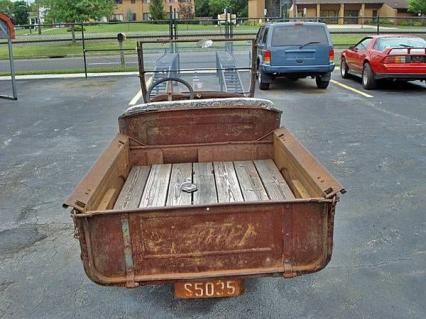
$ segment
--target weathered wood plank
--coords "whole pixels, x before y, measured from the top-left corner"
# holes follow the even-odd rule
[[[139,207],[156,207],[165,206],[167,194],[171,171],[171,164],[157,164],[152,166],[142,197]]]
[[[260,178],[252,161],[235,161],[234,164],[236,172],[240,185],[241,190],[245,201],[255,201],[268,200],[269,198],[264,187]]]
[[[233,162],[214,162],[214,172],[216,184],[218,200],[219,203],[233,202],[237,202],[244,201],[234,167]]]
[[[150,166],[133,166],[119,195],[114,205],[114,209],[133,209],[138,207],[147,181],[150,170]]]
[[[194,205],[199,205],[206,204],[217,203],[217,196],[216,189],[215,180],[213,172],[213,166],[211,162],[207,163],[193,163],[193,181],[196,185],[198,189],[197,191],[193,193],[193,201]]]
[[[270,199],[273,200],[277,200],[294,199],[295,197],[287,183],[284,178],[279,171],[272,159],[267,160],[258,160],[254,161],[254,163],[261,179]]]
[[[168,190],[166,206],[191,205],[192,197],[191,193],[186,193],[181,190],[181,185],[188,179],[192,181],[192,163],[182,163],[180,164],[173,164],[171,174]]]

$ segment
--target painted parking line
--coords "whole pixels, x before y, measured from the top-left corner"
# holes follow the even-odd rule
[[[131,100],[128,105],[131,106],[133,106],[137,104],[142,97],[142,90],[139,90],[136,94]],[[146,81],[146,85],[148,88],[151,84],[153,79],[153,76],[149,76],[151,77]]]
[[[342,83],[335,80],[331,80],[332,83],[341,87],[348,90],[363,96],[369,98],[373,98],[373,96],[364,92],[354,88],[348,85]]]
[[[142,96],[142,92],[140,89],[137,93],[132,99],[129,103],[128,105],[131,106],[137,105],[136,104],[140,99]]]

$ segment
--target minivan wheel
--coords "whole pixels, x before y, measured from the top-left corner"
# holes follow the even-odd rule
[[[365,63],[363,68],[362,79],[362,85],[365,89],[370,90],[375,88],[377,84],[377,82],[374,76],[374,74],[369,63]]]
[[[264,75],[263,76],[262,71],[259,70],[258,73],[258,81],[259,89],[262,90],[268,90],[270,85],[271,84],[263,81]]]
[[[316,82],[317,88],[322,89],[326,89],[328,86],[330,82],[330,80],[323,80],[322,77],[318,76],[316,78]]]
[[[345,60],[342,56],[340,69],[341,77],[346,79],[347,78],[349,77],[348,68],[348,66]]]

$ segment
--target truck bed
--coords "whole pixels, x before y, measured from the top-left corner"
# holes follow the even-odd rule
[[[98,284],[132,287],[149,283],[173,282],[181,280],[269,275],[295,276],[320,270],[327,264],[331,256],[333,236],[334,213],[338,193],[344,189],[296,139],[286,128],[280,128],[280,113],[268,100],[233,98],[152,103],[129,109],[119,119],[120,131],[64,204],[73,208],[72,215],[81,247],[81,255],[87,275]],[[187,193],[182,191],[182,184],[188,180],[197,187],[197,192]]]
[[[203,205],[217,203],[244,202],[254,201],[295,199],[293,193],[271,158],[266,160],[244,161],[229,161],[198,163],[157,164],[150,166],[133,166],[115,204],[113,209],[132,209],[146,207],[177,206],[182,205]],[[188,181],[192,183],[198,188],[195,192],[189,193],[182,190],[182,184]]]

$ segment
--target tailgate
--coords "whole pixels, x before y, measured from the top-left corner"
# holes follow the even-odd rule
[[[200,206],[142,209],[130,211],[109,211],[79,214],[74,215],[81,243],[83,263],[88,276],[94,281],[101,284],[134,287],[147,282],[163,282],[187,279],[196,279],[220,277],[240,277],[263,274],[278,274],[289,277],[322,269],[330,261],[335,201],[323,199],[312,199],[287,202],[263,202],[224,204]]]
[[[325,65],[329,64],[329,51],[330,47],[322,46],[317,46],[312,45],[301,48],[297,46],[277,47],[271,49],[271,66],[306,66]]]

